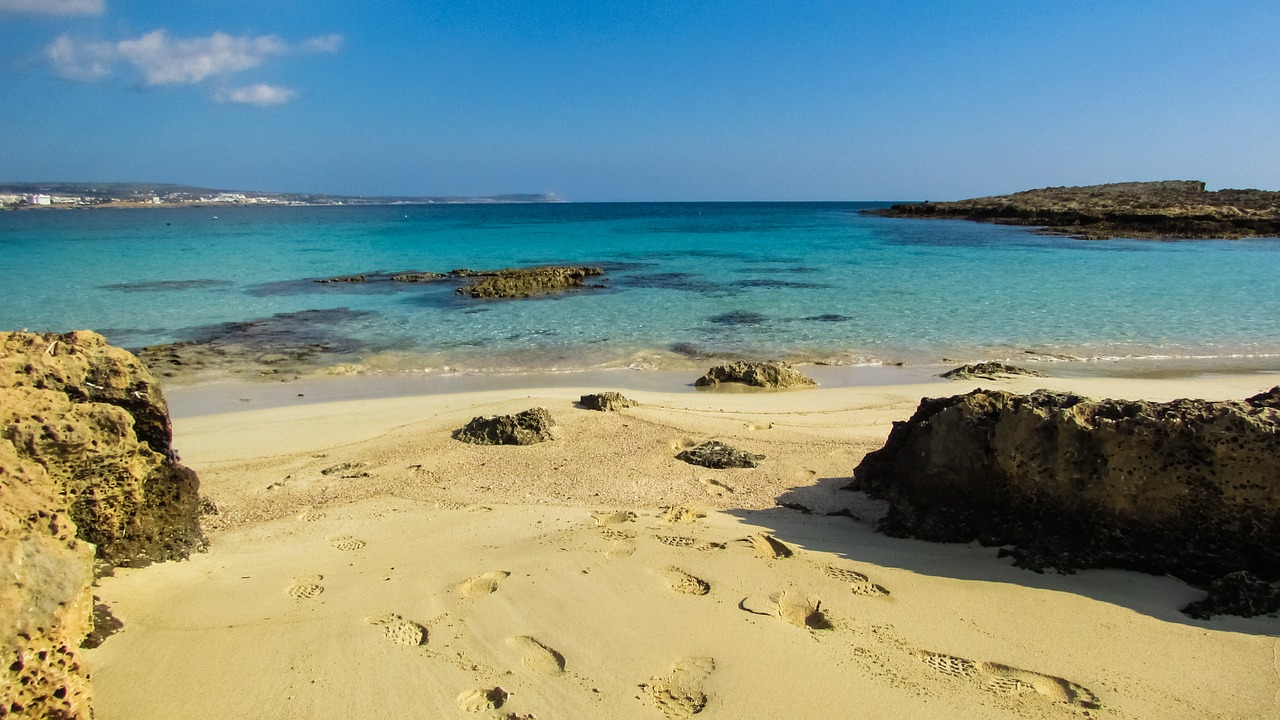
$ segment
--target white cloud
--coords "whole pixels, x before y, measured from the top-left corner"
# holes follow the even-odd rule
[[[236,37],[219,32],[203,37],[184,39],[172,38],[161,28],[134,39],[110,43],[76,41],[64,34],[46,48],[46,54],[58,75],[67,79],[83,81],[100,80],[110,75],[115,64],[127,63],[141,71],[146,85],[155,86],[166,85],[197,84],[213,76],[223,76],[257,67],[271,57],[294,53],[336,52],[342,43],[341,35],[318,36],[292,46],[274,35]]]
[[[98,15],[104,13],[105,5],[104,0],[0,0],[0,12],[19,12],[58,15]]]
[[[288,102],[296,96],[296,91],[288,88],[259,83],[245,87],[219,91],[215,96],[216,101],[222,103],[230,103],[249,104],[262,106],[277,105]]]

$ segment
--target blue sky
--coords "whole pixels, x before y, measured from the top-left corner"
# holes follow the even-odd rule
[[[274,191],[423,195],[554,192],[570,200],[821,200],[954,199],[1037,187],[1131,180],[1202,179],[1214,187],[1280,187],[1280,1],[1006,0],[921,2],[916,0],[772,1],[426,2],[294,0],[144,2],[125,0],[0,0],[0,181],[152,181]]]

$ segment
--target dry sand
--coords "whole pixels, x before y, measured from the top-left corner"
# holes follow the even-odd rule
[[[1278,384],[1276,374],[1179,379],[1043,378],[737,394],[627,392],[642,405],[617,414],[575,408],[577,395],[610,387],[507,390],[300,405],[180,418],[175,445],[219,510],[206,518],[211,550],[188,561],[115,571],[95,591],[124,627],[86,655],[92,671],[98,720],[165,718],[707,718],[1280,718],[1280,622],[1274,618],[1191,620],[1177,610],[1200,593],[1173,579],[1112,570],[1041,575],[1013,568],[990,548],[889,539],[872,531],[878,504],[840,489],[863,454],[880,446],[894,420],[908,418],[921,396],[964,392],[975,387],[1071,389],[1094,397],[1239,399]],[[479,447],[455,441],[450,434],[473,416],[516,411],[545,406],[559,422],[555,441],[527,447]],[[767,457],[756,470],[706,470],[673,459],[678,450],[714,437]]]

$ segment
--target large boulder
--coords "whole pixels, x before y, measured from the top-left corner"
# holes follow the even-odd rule
[[[576,266],[547,266],[530,268],[507,269],[481,274],[480,278],[471,284],[460,288],[456,292],[475,298],[525,298],[548,293],[585,288],[586,277],[602,275],[604,271],[599,267]],[[450,274],[465,277],[462,273],[479,274],[461,270]]]
[[[738,383],[758,387],[774,389],[806,387],[813,387],[817,385],[815,381],[796,370],[785,362],[745,362],[741,361],[710,368],[701,378],[694,382],[696,387],[713,387],[722,383]]]
[[[979,390],[956,397],[924,399],[908,422],[896,422],[883,449],[868,454],[857,467],[850,487],[890,501],[890,508],[880,525],[887,534],[931,540],[1013,546],[1009,552],[1019,565],[1038,570],[1112,566],[1173,575],[1203,587],[1240,570],[1269,583],[1280,579],[1280,392],[1280,387],[1244,401],[1179,400],[1167,403],[1094,400],[1071,394],[1040,391],[1027,395]]]
[[[556,423],[546,408],[536,407],[512,415],[488,416],[475,417],[464,427],[455,433],[456,439],[473,444],[496,445],[529,445],[551,440],[551,429]]]
[[[580,395],[579,404],[587,409],[606,412],[613,412],[636,406],[636,402],[615,391],[608,391],[599,393]]]

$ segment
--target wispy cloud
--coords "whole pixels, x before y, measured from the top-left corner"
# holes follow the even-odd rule
[[[7,12],[58,15],[98,15],[104,13],[105,5],[104,0],[0,0],[0,13]]]
[[[226,76],[260,66],[270,58],[291,54],[330,53],[339,50],[344,39],[339,35],[317,36],[291,45],[275,35],[251,36],[232,36],[218,31],[208,36],[184,39],[171,37],[161,28],[134,39],[111,42],[80,41],[63,34],[46,48],[46,55],[58,75],[65,79],[86,82],[95,82],[109,77],[117,65],[128,64],[141,71],[144,85],[153,86],[198,84],[212,77]],[[218,94],[226,102],[247,102],[257,104],[278,104],[292,98],[292,91],[267,85],[256,85]],[[247,100],[231,98],[238,93]]]
[[[286,104],[296,96],[296,91],[287,88],[260,83],[244,87],[218,91],[214,97],[215,101],[222,103],[249,104],[263,106]]]

